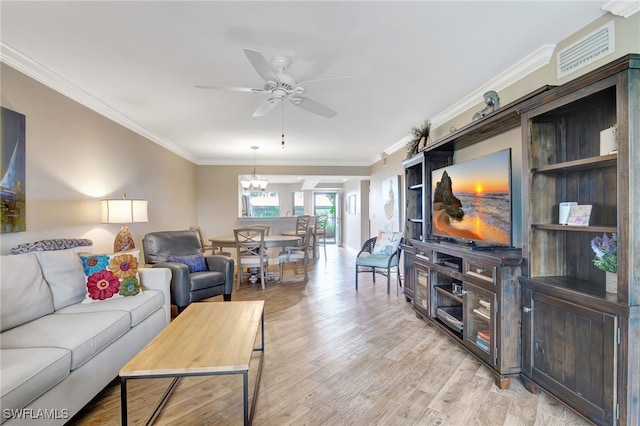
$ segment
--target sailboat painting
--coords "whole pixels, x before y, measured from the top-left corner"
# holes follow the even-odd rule
[[[1,111],[0,170],[2,179],[0,183],[1,233],[21,232],[26,230],[25,153],[25,128],[26,116],[3,107]]]

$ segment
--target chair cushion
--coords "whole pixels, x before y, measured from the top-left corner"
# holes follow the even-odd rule
[[[71,363],[71,352],[65,349],[50,347],[38,347],[40,348],[4,349],[0,351],[1,374],[0,391],[3,409],[19,409],[31,402],[69,375]]]
[[[394,256],[390,264],[389,261],[389,256],[385,254],[374,254],[362,253],[356,260],[356,266],[364,266],[386,268],[390,266],[397,266],[398,262],[398,256]]]
[[[69,314],[56,313],[45,316],[2,333],[0,344],[2,349],[9,349],[43,347],[56,347],[71,350],[71,371],[81,366],[129,330],[131,324],[130,315],[123,311],[101,311],[93,312]]]
[[[139,250],[110,254],[81,254],[80,257],[83,267],[86,281],[86,296],[82,303],[88,303],[97,302],[113,298],[134,296],[142,293],[138,270],[138,266]]]
[[[190,286],[190,290],[193,291],[200,290],[208,288],[225,284],[226,280],[226,276],[224,272],[210,271],[204,272],[197,272],[189,274]]]
[[[202,253],[192,255],[180,256],[169,255],[168,260],[170,262],[174,262],[186,264],[189,268],[189,273],[207,271],[208,269],[206,262]]]
[[[380,231],[377,237],[376,242],[372,254],[384,254],[389,256],[398,250],[399,245],[402,239],[402,232],[390,232]]]

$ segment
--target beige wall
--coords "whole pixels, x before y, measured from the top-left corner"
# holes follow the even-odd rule
[[[615,17],[609,14],[593,22],[568,38],[558,43],[550,63],[509,87],[498,92],[503,106],[520,98],[545,85],[561,85],[627,54],[640,52],[640,12],[628,18]],[[522,140],[520,127],[456,152],[453,163],[460,162],[511,147],[512,163],[512,191],[513,227],[512,232],[513,246],[522,247]],[[615,35],[615,52],[603,58],[565,78],[557,80],[555,53],[612,20],[614,21]],[[371,166],[371,190],[370,201],[371,233],[375,234],[382,224],[382,196],[381,185],[384,180],[395,174],[399,174],[403,177],[401,187],[404,187],[404,170],[401,163],[405,158],[406,151],[402,149],[388,157],[386,167],[382,167],[382,160]],[[465,112],[436,128],[431,129],[431,136],[434,141],[448,135],[450,127],[461,128],[470,123],[474,113],[480,110],[485,106],[480,98],[479,103]],[[531,52],[523,52],[523,55]]]
[[[183,229],[196,222],[197,191],[194,185],[197,167],[190,162],[37,82],[2,63],[1,73],[1,105],[26,116],[26,191],[27,195],[26,232],[1,234],[1,253],[8,253],[12,246],[45,238],[91,238],[97,251],[111,251],[119,225],[100,223],[100,198],[120,198],[125,191],[129,198],[149,199],[149,222],[130,225],[137,247],[141,247],[141,238],[147,232],[164,229]]]
[[[345,183],[343,187],[344,192],[343,197],[343,246],[351,251],[356,253],[360,250],[362,243],[369,238],[369,199],[370,181],[366,180],[360,181],[352,180]],[[347,199],[350,197],[355,200],[355,215],[349,214],[346,209],[347,207]]]
[[[558,42],[550,62],[545,66],[528,75],[514,84],[498,91],[501,105],[506,105],[546,85],[561,85],[629,53],[640,53],[640,12],[628,18],[619,17],[608,14],[601,17],[566,39]],[[559,80],[557,78],[557,70],[556,53],[602,26],[611,21],[614,21],[615,43],[615,52],[604,57],[581,69]],[[459,129],[470,123],[474,113],[484,108],[483,100],[479,99],[478,104],[451,120],[431,130],[431,135],[434,141],[449,134],[449,130],[453,127]],[[522,52],[523,57],[533,52]],[[557,42],[549,39],[549,43]]]
[[[97,251],[110,251],[118,225],[100,224],[99,199],[107,197],[120,197],[124,191],[131,198],[149,199],[149,223],[130,224],[138,248],[142,236],[149,231],[168,229],[184,229],[193,224],[200,225],[207,236],[226,234],[238,224],[237,174],[247,174],[248,166],[197,166],[3,64],[1,70],[1,105],[26,116],[26,150],[27,232],[1,235],[0,251],[6,254],[13,245],[45,238],[83,237],[93,239]],[[359,216],[359,224],[345,218],[342,223],[346,232],[343,238],[349,248],[359,249],[362,241],[382,227],[382,182],[394,175],[404,176],[402,164],[407,152],[401,149],[388,156],[386,167],[379,161],[370,167],[287,167],[267,166],[259,168],[262,174],[335,175],[371,176],[369,183],[354,180],[345,184],[343,198],[351,191],[360,195],[358,201],[363,216]],[[615,23],[616,52],[565,79],[569,80],[628,53],[640,51],[640,13],[627,19],[606,15],[557,45],[559,50],[612,19]],[[500,91],[501,103],[505,105],[546,84],[563,84],[555,78],[555,58],[551,63],[510,87]],[[461,127],[469,123],[474,112],[484,107],[480,99],[478,105],[432,131],[432,138],[437,139],[447,134],[450,127]],[[497,148],[492,141],[457,153],[457,160],[481,155]],[[499,140],[498,145],[520,149],[520,140]],[[517,173],[518,157],[514,148],[514,169]]]
[[[198,195],[198,223],[202,228],[206,237],[231,234],[232,230],[240,225],[239,214],[239,198],[238,175],[250,173],[250,166],[228,166],[213,165],[209,166],[198,166],[196,184]],[[309,166],[259,166],[259,175],[292,175],[296,176],[311,175],[368,176],[370,167],[349,167],[337,166],[331,167]],[[279,190],[281,199],[281,211],[284,216],[287,210],[292,210],[288,194],[293,190],[298,189],[285,185],[270,185],[270,188]],[[310,209],[311,198],[305,196],[305,205]],[[305,212],[311,214],[310,210]]]

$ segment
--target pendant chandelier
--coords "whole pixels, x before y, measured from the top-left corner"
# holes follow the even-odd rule
[[[247,180],[246,176],[243,176],[240,182],[242,186],[243,192],[247,193],[254,192],[261,192],[265,191],[268,184],[268,180],[257,178],[255,166],[256,162],[255,160],[256,150],[260,148],[257,146],[253,146],[249,147],[253,150],[253,161],[254,165],[252,175]]]

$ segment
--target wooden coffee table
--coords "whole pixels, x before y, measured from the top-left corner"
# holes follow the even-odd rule
[[[120,370],[122,424],[127,425],[127,406],[126,383],[128,379],[175,377],[151,415],[147,424],[154,420],[181,377],[191,376],[243,374],[243,393],[244,425],[251,424],[256,403],[264,356],[264,301],[230,301],[228,302],[200,302],[191,304],[146,346]],[[249,368],[254,350],[260,352],[260,359],[252,401],[251,411],[249,409],[248,386]],[[261,347],[255,348],[258,330],[261,334]]]

